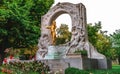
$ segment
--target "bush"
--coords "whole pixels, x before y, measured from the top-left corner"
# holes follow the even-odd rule
[[[49,72],[49,67],[50,66],[46,65],[40,61],[33,61],[29,62],[9,62],[9,64],[3,64],[2,68],[0,69],[8,71],[9,69],[12,73],[13,74],[31,74],[35,73],[36,74],[40,74],[44,72],[44,74],[47,74],[48,70]]]
[[[105,70],[107,69],[103,70],[80,70],[76,68],[68,68],[65,70],[65,74],[120,74],[120,65],[116,65],[112,66],[112,69],[109,69]]]
[[[65,70],[65,74],[89,74],[89,72],[77,69],[77,68],[70,67]]]
[[[73,53],[77,54],[81,54],[83,56],[87,56],[87,52],[84,48],[83,50],[78,49]]]

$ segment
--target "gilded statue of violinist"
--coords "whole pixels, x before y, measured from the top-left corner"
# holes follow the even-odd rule
[[[52,45],[55,45],[56,35],[56,22],[54,20],[51,25],[46,27],[48,29],[50,29],[52,38]]]

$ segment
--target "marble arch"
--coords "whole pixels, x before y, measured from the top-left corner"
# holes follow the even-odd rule
[[[65,3],[67,2],[63,3],[59,3],[53,7],[43,16],[42,15],[41,22],[41,37],[40,37],[38,45],[39,49],[37,52],[37,54],[38,54],[43,57],[44,57],[48,50],[48,47],[52,44],[50,30],[45,28],[47,27],[45,26],[50,26],[51,22],[54,20],[60,15],[64,13],[66,13],[70,15],[71,16],[72,24],[72,36],[71,41],[63,45],[63,47],[66,47],[66,55],[69,54],[73,54],[73,52],[77,49],[83,49],[87,50],[88,56],[88,58],[97,58],[97,59],[99,58],[104,59],[105,57],[105,56],[97,52],[97,51],[88,40],[88,38],[86,26],[87,22],[86,24],[86,10],[85,6],[81,3],[77,4],[67,3],[69,2]]]

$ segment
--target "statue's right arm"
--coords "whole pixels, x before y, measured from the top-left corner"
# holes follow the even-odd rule
[[[52,27],[50,26],[46,26],[47,29],[50,29]]]

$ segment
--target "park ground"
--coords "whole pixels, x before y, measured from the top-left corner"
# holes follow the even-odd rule
[[[68,68],[65,70],[65,74],[120,74],[120,65],[114,65],[113,64],[112,69],[102,70],[81,70],[74,68]],[[33,72],[28,73],[31,74],[37,74],[39,73]],[[4,73],[0,72],[0,74],[6,74],[8,73]]]
[[[65,74],[120,74],[120,65],[114,65],[113,64],[112,69],[102,70],[81,70],[74,68],[70,68],[66,69]]]

